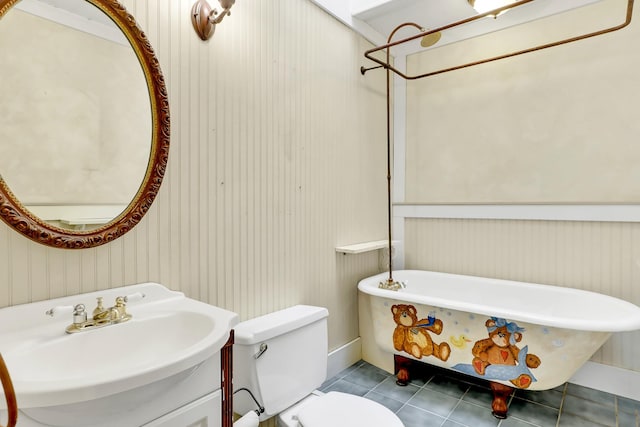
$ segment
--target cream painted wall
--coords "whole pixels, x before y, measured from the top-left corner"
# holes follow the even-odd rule
[[[307,0],[240,0],[209,42],[200,41],[190,23],[191,0],[124,0],[124,4],[149,36],[162,66],[170,96],[172,133],[168,172],[159,195],[147,216],[134,230],[115,242],[91,250],[71,251],[51,249],[32,242],[0,223],[0,307],[147,281],[156,281],[197,299],[235,311],[244,319],[300,303],[328,306],[331,350],[358,337],[356,280],[378,272],[378,254],[350,255],[335,254],[335,246],[385,238],[386,183],[384,131],[385,116],[384,75],[363,77],[358,72],[363,51],[370,47],[364,40]]]
[[[539,203],[640,202],[640,171],[636,166],[640,161],[640,144],[636,144],[640,129],[637,112],[640,108],[640,79],[636,76],[640,65],[640,51],[637,47],[640,24],[637,15],[628,27],[613,33],[545,50],[407,83],[407,148],[406,201],[425,203]],[[412,75],[574,36],[624,22],[627,0],[605,0],[593,5],[472,40],[460,42],[407,58],[407,68]]]
[[[640,181],[638,173],[640,122],[636,119],[640,107],[639,48],[640,22],[636,16],[628,28],[604,36],[410,83],[407,89],[406,202],[418,204],[463,203],[589,202],[640,201]],[[637,280],[640,276],[640,229],[638,223],[408,218],[405,222],[405,267],[535,282],[586,289],[612,295],[640,305]],[[602,28],[612,22],[609,6],[615,5],[617,22],[623,21],[625,1],[608,1],[550,19],[564,26],[560,29],[542,21],[510,30],[506,39],[495,34],[407,59],[410,72],[431,70],[449,61],[474,60],[487,51],[497,51],[556,32]],[[617,334],[592,358],[597,362],[640,372],[640,332]]]

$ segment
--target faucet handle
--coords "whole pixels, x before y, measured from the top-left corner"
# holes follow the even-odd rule
[[[97,296],[96,301],[97,299],[96,306],[93,311],[92,314],[94,317],[105,311],[105,309],[103,305],[103,297],[98,297]]]
[[[83,304],[77,304],[73,309],[73,323],[76,324],[81,324],[86,322],[87,320],[87,313],[85,309],[85,305]]]
[[[70,306],[56,306],[51,308],[44,313],[47,315],[53,317],[64,314],[71,314],[74,310],[74,306],[68,305]]]
[[[141,300],[147,296],[143,293],[141,292],[138,292],[122,297],[125,303],[134,302]]]

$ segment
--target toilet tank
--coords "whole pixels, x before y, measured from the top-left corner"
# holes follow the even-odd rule
[[[242,322],[235,326],[235,343],[233,349],[233,380],[234,392],[243,387],[249,389],[265,408],[265,413],[260,416],[261,421],[279,413],[308,395],[326,380],[328,348],[327,321],[328,313],[326,308],[302,305],[298,305]],[[246,391],[240,391],[234,395],[234,412],[242,415],[257,407]]]

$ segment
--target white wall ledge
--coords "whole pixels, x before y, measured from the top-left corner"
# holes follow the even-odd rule
[[[346,254],[356,254],[368,252],[377,250],[382,249],[388,247],[388,240],[380,240],[378,241],[365,242],[361,243],[341,246],[335,248],[336,252]],[[392,245],[397,245],[398,241],[392,241]]]

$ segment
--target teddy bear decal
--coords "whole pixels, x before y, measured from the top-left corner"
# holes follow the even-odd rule
[[[471,363],[457,363],[452,369],[477,377],[493,381],[508,381],[518,388],[528,388],[536,379],[531,370],[541,365],[541,359],[536,355],[528,352],[528,345],[521,348],[517,344],[522,340],[525,329],[520,327],[515,323],[502,318],[492,317],[484,322],[488,336],[476,341],[469,353],[468,349],[464,350],[466,342],[472,342],[464,335],[459,336],[463,338],[451,341],[460,343],[454,351],[467,353]],[[446,362],[452,350],[446,341],[438,344],[433,341],[431,334],[439,335],[443,332],[444,326],[442,320],[435,317],[435,312],[431,312],[427,319],[419,319],[415,305],[396,304],[390,308],[396,325],[393,335],[393,343],[395,350],[405,352],[417,359],[429,356],[435,357]]]
[[[478,376],[485,376],[490,371],[488,375],[495,379],[507,380],[519,388],[527,388],[535,379],[528,368],[537,368],[541,363],[540,358],[534,354],[528,353],[528,345],[521,349],[515,344],[521,341],[524,328],[520,328],[515,322],[509,322],[501,318],[493,317],[485,322],[489,337],[478,341],[474,345],[472,351],[473,356],[472,365],[474,370]]]
[[[429,333],[430,332],[440,336],[444,325],[440,319],[436,319],[434,315],[430,315],[427,319],[418,320],[416,307],[410,305],[399,304],[393,305],[391,309],[396,325],[393,336],[394,348],[398,351],[403,351],[410,354],[419,360],[424,356],[433,356],[443,361],[447,360],[451,351],[449,345],[445,342],[440,344],[434,343]]]

